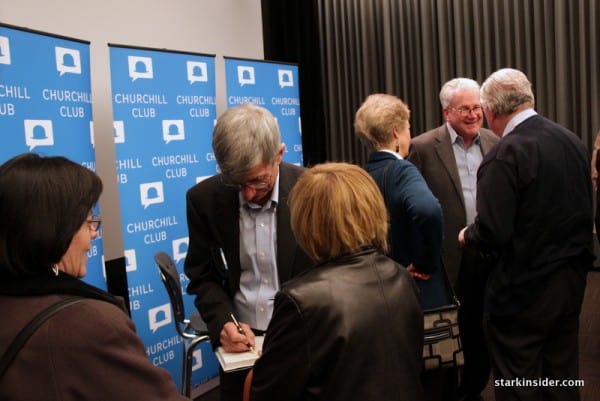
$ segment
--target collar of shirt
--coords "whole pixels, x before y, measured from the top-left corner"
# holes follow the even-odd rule
[[[513,131],[515,127],[525,120],[537,114],[537,112],[532,108],[528,108],[515,115],[508,123],[506,126],[502,136],[503,137],[509,134]]]
[[[271,194],[271,198],[264,206],[256,204],[251,202],[247,202],[242,196],[241,192],[238,193],[238,197],[240,205],[249,209],[250,210],[260,211],[261,210],[276,210],[278,202],[279,192],[279,168],[278,173],[275,180]]]
[[[391,150],[387,149],[384,149],[380,150],[380,151],[389,153],[395,156],[399,159],[403,159],[403,157],[397,153]]]
[[[459,144],[464,148],[464,142],[463,138],[458,135],[455,130],[451,125],[450,123],[446,123],[447,128],[450,136],[451,142],[453,144],[457,144],[457,139]],[[480,134],[479,131],[473,141],[474,144],[479,145],[480,145]]]

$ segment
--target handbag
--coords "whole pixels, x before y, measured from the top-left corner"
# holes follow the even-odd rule
[[[10,344],[0,360],[0,378],[1,378],[18,353],[33,333],[47,320],[53,315],[65,308],[69,306],[84,300],[86,298],[76,297],[67,297],[56,303],[51,305],[37,314],[18,334]]]
[[[424,366],[425,370],[429,370],[452,367],[464,366],[464,357],[458,321],[458,312],[460,307],[460,303],[453,290],[449,282],[444,266],[442,264],[441,271],[444,276],[448,291],[451,295],[451,300],[448,305],[424,311],[424,335],[423,358]]]
[[[458,367],[464,365],[464,357],[460,335],[458,320],[458,311],[460,307],[460,303],[450,283],[443,263],[441,263],[441,272],[444,277],[444,282],[450,297],[447,305],[431,309],[424,310],[424,332],[423,355],[423,364],[425,370],[431,370],[450,367]],[[386,206],[388,206],[387,197],[387,172],[393,161],[387,163],[384,168],[382,180],[383,182],[383,195]]]

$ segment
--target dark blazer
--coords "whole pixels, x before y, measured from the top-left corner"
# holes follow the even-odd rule
[[[44,322],[28,340],[0,380],[0,400],[23,401],[37,400],[52,401],[96,401],[119,400],[183,401],[188,399],[181,396],[170,375],[166,370],[154,366],[148,357],[145,346],[136,333],[134,325],[124,309],[123,304],[109,294],[63,273],[55,277],[48,268],[48,276],[25,279],[8,279],[4,277],[0,280],[0,309],[3,315],[0,331],[0,354],[4,352],[20,330],[39,312],[69,295],[83,297],[85,300],[61,310]]]
[[[466,213],[460,178],[456,164],[450,136],[446,124],[412,138],[408,159],[418,168],[435,197],[440,201],[444,216],[443,261],[451,283],[456,285],[462,257],[462,249],[457,239],[459,231],[466,226]],[[500,140],[493,132],[487,129],[480,129],[481,151],[484,156]]]
[[[423,334],[423,314],[419,304],[416,287],[412,279],[402,266],[374,250],[370,250],[357,254],[348,256],[320,265],[289,281],[276,296],[274,314],[266,333],[262,356],[255,364],[251,397],[252,401],[291,400],[363,401],[368,400],[422,400],[423,396],[419,378],[422,366]]]
[[[219,174],[197,184],[187,192],[187,219],[189,234],[189,245],[185,265],[185,273],[191,279],[186,291],[196,295],[195,304],[208,327],[213,345],[217,345],[223,325],[230,320],[230,314],[234,311],[232,302],[235,294],[239,289],[241,270],[239,254],[239,193],[236,189],[223,184]],[[298,246],[291,230],[289,209],[287,203],[289,193],[298,178],[306,169],[283,162],[279,165],[279,201],[276,209],[277,217],[277,266],[280,285],[312,265],[310,259]],[[229,267],[229,271],[223,272],[217,248],[223,248]]]
[[[420,290],[423,309],[429,309],[448,304],[449,299],[444,277],[441,270],[441,255],[443,224],[442,212],[439,202],[432,194],[423,178],[415,166],[408,161],[399,159],[389,152],[379,151],[371,154],[365,167],[366,171],[371,175],[384,195],[385,202],[390,215],[390,256],[399,263],[405,266],[412,264],[421,272],[430,274],[431,278],[427,281],[416,280]]]
[[[465,232],[466,244],[497,255],[497,260],[490,274],[486,294],[486,308],[491,314],[508,315],[522,311],[537,300],[549,277],[560,269],[567,268],[578,270],[584,281],[587,269],[591,268],[594,259],[592,245],[593,210],[590,165],[587,150],[577,136],[563,127],[539,115],[534,115],[519,124],[486,155],[478,171],[477,217]]]

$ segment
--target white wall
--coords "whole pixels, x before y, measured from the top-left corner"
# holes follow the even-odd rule
[[[123,248],[113,137],[108,43],[155,48],[186,51],[216,55],[217,107],[218,114],[225,109],[225,90],[223,56],[264,59],[260,0],[36,0],[1,0],[0,5],[0,22],[12,25],[83,40],[91,42],[91,68],[95,140],[98,174],[102,177],[105,189],[100,201],[100,206],[103,217],[103,244],[106,261],[122,256]]]

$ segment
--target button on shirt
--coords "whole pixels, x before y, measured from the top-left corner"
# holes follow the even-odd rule
[[[240,217],[239,221],[240,235],[240,263],[241,267],[240,288],[234,297],[236,312],[239,319],[255,329],[266,330],[273,311],[275,293],[279,290],[279,284],[276,259],[277,234],[276,230],[277,222],[276,210],[278,198],[279,182],[279,176],[276,177],[271,197],[264,206],[246,202],[240,194]]]
[[[453,150],[458,171],[460,178],[465,205],[466,219],[465,225],[473,224],[476,214],[476,200],[477,178],[477,171],[482,161],[483,157],[480,143],[481,143],[479,134],[474,138],[472,146],[467,149],[464,142],[463,138],[457,134],[450,124],[446,124],[451,138]]]

